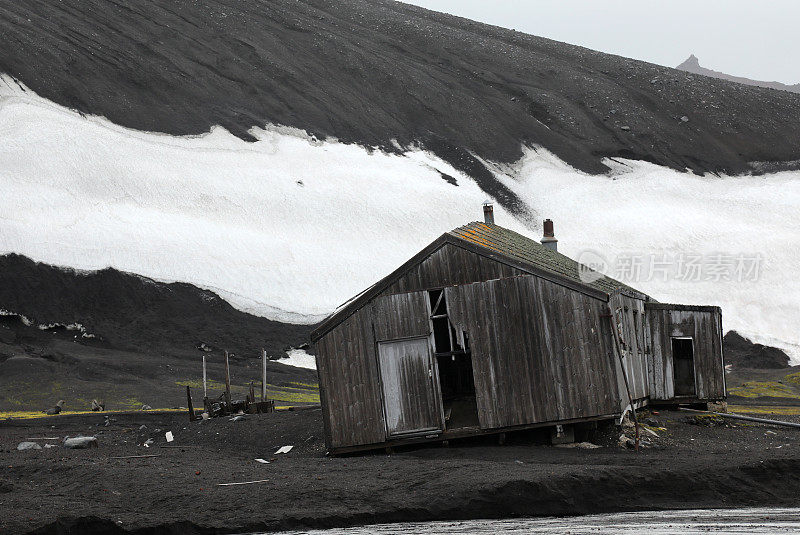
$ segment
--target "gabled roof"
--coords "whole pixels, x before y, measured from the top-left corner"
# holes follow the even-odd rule
[[[581,279],[579,269],[580,264],[571,258],[545,247],[539,243],[518,233],[493,224],[473,222],[465,226],[459,227],[442,235],[389,275],[343,304],[317,326],[311,334],[312,341],[316,341],[367,303],[375,296],[381,293],[410,269],[417,265],[447,243],[468,249],[531,274],[547,278],[557,283],[599,298],[607,298],[609,294],[623,292],[642,298],[647,296],[622,283],[602,275],[596,280],[587,283]]]
[[[580,275],[580,264],[574,260],[514,231],[492,224],[481,222],[473,222],[469,224],[455,229],[449,233],[457,237],[517,260],[522,263],[566,278],[576,283],[596,289],[608,294],[623,290],[634,290],[623,283],[605,276],[601,276],[595,281],[584,281]]]

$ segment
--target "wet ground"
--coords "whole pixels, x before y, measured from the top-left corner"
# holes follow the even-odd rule
[[[797,533],[800,529],[800,509],[774,509],[750,508],[729,510],[694,510],[659,512],[620,513],[579,517],[501,520],[479,520],[459,522],[440,522],[384,524],[353,528],[283,532],[279,535],[408,535],[426,534],[449,535],[491,535],[502,533],[507,535],[600,534],[638,534],[646,532],[650,535],[687,535],[713,533],[737,533],[760,534]]]

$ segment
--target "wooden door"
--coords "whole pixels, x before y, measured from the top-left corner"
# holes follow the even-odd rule
[[[379,361],[387,430],[388,436],[419,434],[437,432],[443,430],[440,403],[440,394],[434,370],[429,337],[417,337],[405,339],[385,341],[378,344]]]

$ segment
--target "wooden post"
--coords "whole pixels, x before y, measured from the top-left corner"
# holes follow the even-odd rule
[[[189,417],[190,422],[195,420],[195,416],[192,401],[190,389],[190,388],[187,384],[186,388],[187,398]]]
[[[250,387],[249,391],[248,400],[249,403],[255,403],[255,398],[253,381],[250,382]]]
[[[207,374],[206,357],[204,354],[202,357],[202,364],[203,384],[204,398],[208,398],[207,389]]]
[[[224,351],[225,361],[226,387],[225,398],[227,405],[227,412],[230,413],[231,411],[231,396],[230,392],[231,388],[230,376],[229,361],[229,355],[227,350]]]
[[[207,373],[206,356],[203,354],[202,359],[203,388],[204,393],[203,402],[204,412],[210,414],[210,408],[208,400],[207,387]]]
[[[261,398],[261,402],[266,401],[267,391],[266,377],[267,375],[267,366],[266,362],[267,362],[266,350],[262,348],[262,375]]]

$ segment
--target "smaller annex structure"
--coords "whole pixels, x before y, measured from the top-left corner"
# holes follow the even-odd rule
[[[558,252],[552,222],[546,219],[541,243],[494,224],[491,204],[484,205],[485,221],[472,223],[443,234],[398,269],[339,308],[313,331],[327,448],[335,453],[547,426],[568,426],[621,416],[627,408],[649,404],[701,404],[726,398],[722,346],[721,310],[717,307],[663,304],[622,283],[597,274]]]

